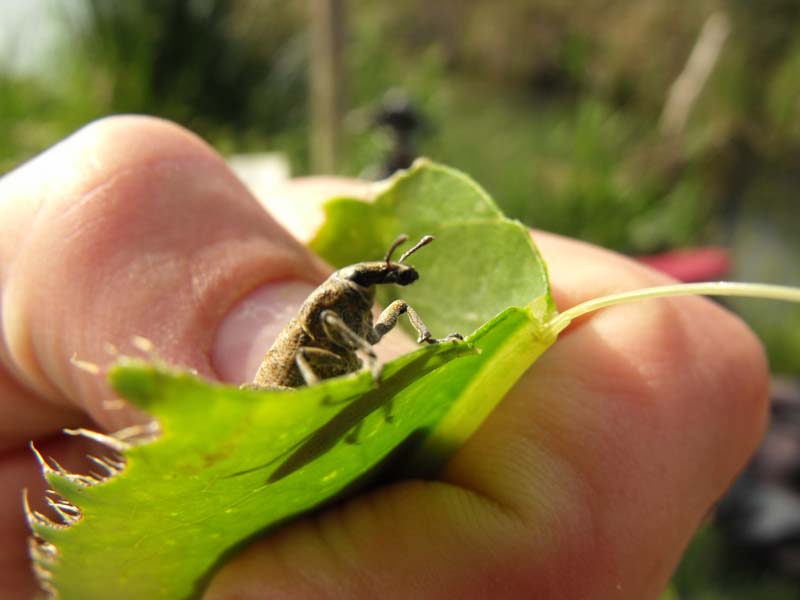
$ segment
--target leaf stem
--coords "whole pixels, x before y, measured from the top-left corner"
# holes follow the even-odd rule
[[[767,284],[730,282],[719,281],[699,283],[666,285],[646,288],[608,295],[586,301],[570,308],[554,317],[547,325],[547,332],[555,336],[568,326],[572,320],[587,313],[615,305],[653,298],[691,295],[732,296],[749,297],[760,299],[772,299],[800,303],[800,288]]]

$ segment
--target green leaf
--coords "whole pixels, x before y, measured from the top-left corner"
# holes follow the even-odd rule
[[[525,228],[504,218],[484,192],[463,175],[435,164],[419,163],[409,171],[393,179],[372,204],[342,198],[329,205],[328,220],[313,245],[329,262],[339,265],[382,257],[393,239],[402,231],[416,237],[432,232],[438,240],[412,257],[421,279],[401,292],[438,337],[456,329],[470,334],[466,341],[427,346],[386,364],[379,386],[365,372],[294,390],[266,392],[246,391],[203,380],[162,366],[127,360],[113,368],[110,381],[120,394],[157,418],[161,435],[129,447],[117,437],[98,437],[110,446],[109,478],[73,476],[40,457],[66,527],[29,510],[29,521],[37,539],[33,553],[39,573],[64,598],[106,598],[110,589],[129,598],[184,598],[198,594],[217,563],[245,541],[365,486],[394,477],[431,475],[475,431],[515,381],[554,340],[540,324],[554,313],[545,270]]]
[[[401,296],[414,307],[437,337],[454,330],[468,334],[509,306],[526,306],[534,300],[540,299],[537,317],[544,321],[556,311],[550,293],[546,267],[537,251],[527,228],[518,222],[505,218],[489,196],[469,178],[455,170],[425,161],[418,161],[413,168],[388,180],[385,190],[370,203],[355,199],[341,198],[327,203],[325,224],[310,246],[321,256],[338,267],[366,260],[377,260],[383,257],[397,235],[407,233],[413,241],[427,234],[435,235],[437,241],[413,255],[410,260],[420,273],[420,281],[409,287],[383,286],[378,292],[382,304]]]

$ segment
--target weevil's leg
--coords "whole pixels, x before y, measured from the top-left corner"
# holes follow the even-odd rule
[[[418,334],[417,343],[421,343],[426,342],[431,344],[454,340],[463,338],[459,333],[450,333],[446,338],[438,339],[433,337],[430,331],[425,325],[414,309],[407,304],[404,300],[399,299],[392,302],[381,314],[378,318],[373,329],[374,335],[370,339],[374,344],[379,340],[390,330],[395,326],[400,315],[406,312],[412,325]]]
[[[431,333],[416,314],[404,300],[399,299],[390,303],[381,313],[375,323],[370,336],[370,341],[375,344],[387,333],[394,328],[400,316],[405,313],[409,312],[409,317],[412,323],[419,335],[418,342],[422,341],[422,337],[431,338]]]
[[[367,366],[371,372],[376,382],[380,380],[380,376],[382,368],[374,351],[369,341],[366,340],[351,330],[345,322],[334,311],[326,310],[321,313],[321,317],[324,329],[329,338],[338,343],[343,343],[348,347],[363,352],[366,358]]]
[[[419,316],[413,308],[407,305],[406,311],[412,325],[419,335],[416,343],[421,343],[425,342],[430,343],[437,343],[441,340],[434,338],[428,328],[424,324]]]
[[[417,341],[417,343],[425,342],[430,344],[434,344],[458,340],[463,340],[463,336],[458,333],[450,333],[444,338],[434,338],[430,332],[421,320],[419,316],[414,309],[408,306],[406,310],[410,321],[419,334]]]
[[[460,333],[456,332],[451,332],[444,338],[440,338],[435,341],[439,343],[454,341],[458,340],[463,342],[464,338]]]
[[[338,355],[331,351],[320,348],[308,346],[303,346],[298,349],[295,355],[295,362],[307,386],[312,385],[317,383],[321,380],[312,367],[311,362],[315,362],[319,366],[326,364],[335,364],[339,366],[345,366],[345,361]]]

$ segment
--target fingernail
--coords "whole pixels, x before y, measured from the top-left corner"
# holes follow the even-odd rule
[[[233,383],[245,383],[252,380],[266,352],[280,332],[291,319],[297,315],[299,308],[315,286],[297,280],[271,283],[256,289],[234,306],[223,320],[218,332],[212,351],[212,362],[217,373],[223,380]]]

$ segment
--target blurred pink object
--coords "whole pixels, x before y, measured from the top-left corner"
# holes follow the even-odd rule
[[[727,249],[719,247],[700,247],[675,250],[652,255],[638,257],[639,261],[649,266],[683,282],[695,282],[715,280],[722,278],[730,271],[731,265],[730,253]]]

